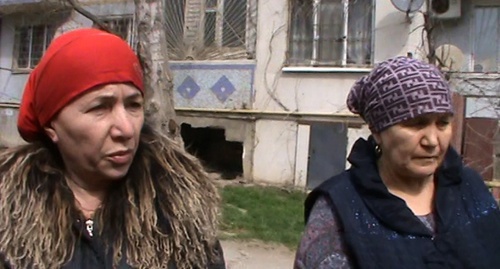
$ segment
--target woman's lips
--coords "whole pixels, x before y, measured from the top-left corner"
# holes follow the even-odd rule
[[[133,156],[131,150],[127,150],[125,151],[121,151],[110,154],[107,157],[111,162],[117,164],[121,165],[126,164],[130,162]]]

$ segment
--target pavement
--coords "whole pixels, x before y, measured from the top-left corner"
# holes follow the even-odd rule
[[[295,251],[281,245],[264,243],[260,241],[253,240],[251,241],[229,240],[224,240],[221,242],[226,262],[226,269],[292,269],[295,253]]]

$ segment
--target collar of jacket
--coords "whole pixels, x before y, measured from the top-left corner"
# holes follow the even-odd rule
[[[351,163],[352,182],[370,210],[382,223],[400,233],[433,237],[433,233],[427,229],[421,221],[413,213],[402,199],[389,193],[379,174],[376,162],[375,141],[371,135],[368,140],[358,139],[355,143],[347,160]],[[456,151],[450,147],[447,152],[443,162],[436,172],[437,184],[434,205],[434,212],[436,219],[436,223],[438,231],[443,231],[453,219],[453,204],[458,202],[455,195],[451,193],[460,185],[461,181],[462,160]]]

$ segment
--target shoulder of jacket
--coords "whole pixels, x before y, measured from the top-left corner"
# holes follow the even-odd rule
[[[336,188],[350,182],[351,177],[351,173],[350,169],[348,169],[339,174],[336,175],[328,179],[316,188],[318,190],[329,190],[332,188]]]

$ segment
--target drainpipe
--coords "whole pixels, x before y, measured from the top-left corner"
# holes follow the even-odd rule
[[[313,35],[312,56],[311,62],[312,66],[316,66],[317,65],[318,57],[320,33],[319,25],[320,19],[320,8],[321,0],[314,0],[313,5]]]
[[[346,66],[347,64],[347,57],[348,37],[349,39],[348,32],[349,10],[349,0],[342,0],[344,12],[343,10],[344,15],[343,30],[343,35],[342,54],[342,66]]]

